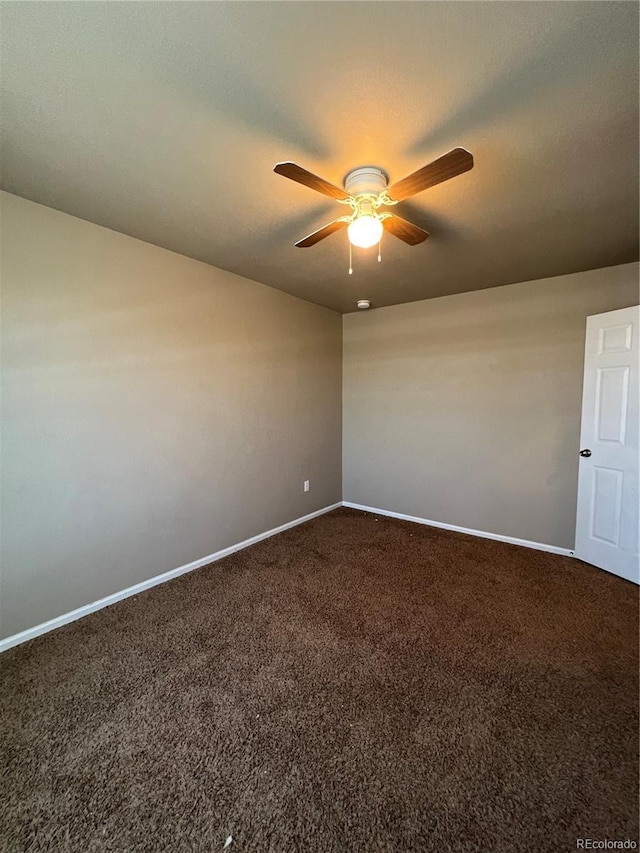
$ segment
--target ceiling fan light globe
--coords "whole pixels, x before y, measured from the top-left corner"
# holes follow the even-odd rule
[[[382,223],[376,216],[366,215],[360,217],[349,224],[347,231],[349,240],[352,245],[361,248],[368,248],[376,244],[380,241],[383,231]]]

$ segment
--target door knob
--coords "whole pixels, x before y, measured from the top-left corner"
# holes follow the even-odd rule
[[[579,452],[580,457],[591,457],[592,453],[590,449],[584,449]]]

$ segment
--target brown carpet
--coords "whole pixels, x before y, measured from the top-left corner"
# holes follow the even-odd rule
[[[343,508],[1,655],[2,767],[1,851],[167,851],[171,853],[220,851],[231,834],[231,850],[324,853],[415,851],[506,853],[576,850],[576,838],[637,840],[637,590],[631,584],[570,559],[348,510]]]

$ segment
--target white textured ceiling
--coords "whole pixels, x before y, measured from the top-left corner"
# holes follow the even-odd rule
[[[170,2],[5,2],[2,9],[3,189],[342,311],[354,310],[356,298],[366,297],[379,306],[627,262],[638,258],[638,4],[631,2]],[[337,203],[272,173],[275,162],[290,159],[339,185],[348,169],[364,164],[382,165],[395,181],[455,146],[467,147],[475,157],[474,170],[419,195],[397,210],[432,233],[429,241],[412,248],[386,235],[381,265],[375,262],[375,250],[355,251],[354,276],[347,276],[348,246],[344,231],[309,249],[294,249],[294,242],[344,211]]]

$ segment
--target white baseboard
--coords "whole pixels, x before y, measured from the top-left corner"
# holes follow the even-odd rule
[[[214,553],[117,592],[4,639],[0,640],[0,653],[20,644],[63,626],[96,611],[201,567],[220,560],[229,555],[342,506],[342,501],[321,509],[264,532]]]
[[[565,556],[574,556],[573,550],[517,538],[449,524],[372,507],[343,501],[342,505],[349,508],[421,524],[483,538],[494,540]]]
[[[0,653],[79,619],[96,611],[201,567],[220,560],[229,555],[342,506],[362,511],[444,529],[470,535],[499,541],[566,556],[573,556],[574,551],[555,546],[453,525],[345,501],[344,501],[336,503],[257,535],[241,542],[117,592],[4,639],[0,640]]]

